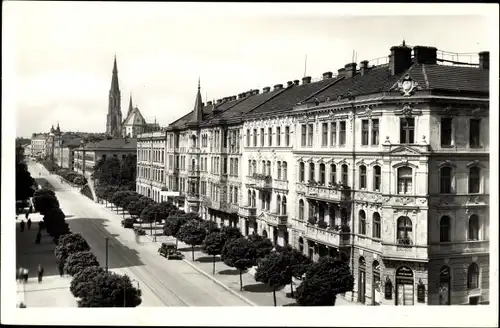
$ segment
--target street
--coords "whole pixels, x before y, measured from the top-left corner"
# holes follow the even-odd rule
[[[108,266],[110,270],[129,275],[134,285],[138,285],[142,292],[143,306],[250,306],[241,299],[221,287],[182,261],[168,260],[158,255],[157,251],[158,245],[143,237],[138,243],[132,231],[121,227],[120,221],[113,217],[102,207],[81,194],[75,189],[61,182],[59,177],[50,174],[39,164],[29,162],[28,166],[33,178],[45,178],[54,188],[61,207],[73,232],[82,234],[89,244],[92,251],[98,259],[102,267],[106,267],[106,238],[108,238]]]

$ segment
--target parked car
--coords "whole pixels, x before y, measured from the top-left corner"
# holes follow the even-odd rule
[[[135,220],[130,218],[127,218],[121,221],[121,223],[122,227],[127,228],[134,228],[134,226]]]
[[[166,243],[164,242],[158,250],[158,253],[168,259],[183,259],[184,256],[181,252],[177,250],[176,245],[173,243]]]

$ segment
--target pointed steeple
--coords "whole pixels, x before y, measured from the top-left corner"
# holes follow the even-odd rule
[[[127,117],[131,115],[129,114],[131,114],[133,110],[132,99],[132,94],[130,94],[129,106],[127,114]]]
[[[59,122],[57,122],[56,132],[59,134],[61,133],[60,126],[59,127]]]
[[[119,92],[118,73],[117,66],[116,55],[115,53],[114,60],[111,85],[110,91],[112,92],[116,92],[115,91]]]
[[[193,116],[192,121],[195,122],[201,122],[203,118],[203,105],[201,93],[200,88],[200,77],[198,80],[198,88],[193,112]]]

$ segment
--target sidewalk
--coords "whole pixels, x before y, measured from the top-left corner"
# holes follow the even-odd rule
[[[245,299],[258,306],[274,306],[272,289],[265,284],[256,281],[254,277],[255,267],[242,274],[243,290],[240,290],[239,272],[233,268],[229,267],[222,262],[218,256],[216,259],[216,274],[213,276],[213,257],[201,252],[200,247],[195,247],[194,258],[194,263],[192,260],[191,246],[185,244],[179,240],[178,247],[185,257],[184,261],[188,263],[209,278],[228,289],[233,293],[239,294]],[[290,284],[279,290],[276,291],[277,306],[296,304],[295,300],[288,296],[290,293]],[[176,242],[175,238],[164,236],[162,232],[162,226],[153,225],[153,235],[156,235],[156,243],[159,245],[165,241]],[[338,295],[336,306],[355,305]],[[121,209],[118,215],[114,209],[101,205],[118,220],[122,219]],[[151,228],[149,224],[144,224],[143,228],[146,232],[146,237],[153,243],[153,236],[151,236]],[[293,286],[294,292],[301,281],[297,281]]]

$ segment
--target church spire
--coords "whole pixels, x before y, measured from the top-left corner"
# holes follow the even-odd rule
[[[192,121],[195,122],[201,122],[203,118],[203,105],[201,93],[200,89],[200,77],[198,80],[198,87],[194,108],[193,113],[193,117]]]
[[[113,92],[119,92],[118,73],[117,66],[116,55],[115,53],[114,60],[111,85],[110,91]]]
[[[130,92],[129,109],[128,107],[127,117],[131,115],[129,114],[131,114],[133,109],[132,100],[132,95]]]

